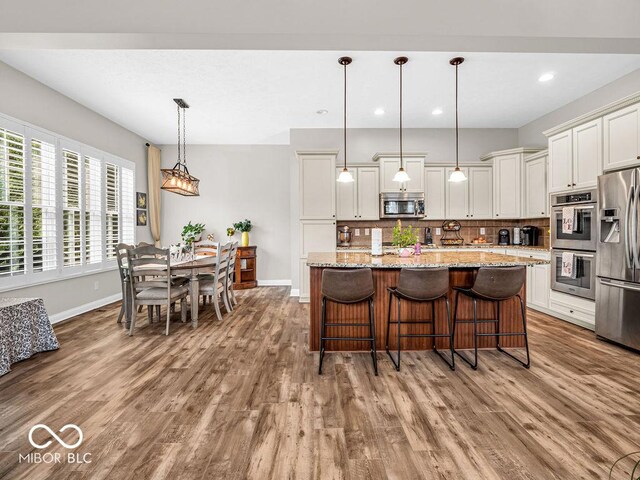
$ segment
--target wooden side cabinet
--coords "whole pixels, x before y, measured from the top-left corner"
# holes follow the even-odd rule
[[[256,265],[257,254],[256,253],[257,246],[249,246],[247,247],[238,247],[238,251],[236,259],[235,269],[234,288],[240,290],[254,288],[257,286]]]

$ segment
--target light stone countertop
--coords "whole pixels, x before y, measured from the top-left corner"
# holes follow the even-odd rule
[[[464,249],[495,249],[518,250],[528,250],[538,252],[550,252],[549,248],[542,246],[503,245],[491,244],[475,244],[453,245],[449,246],[439,245],[427,246],[423,244],[422,247],[422,251]],[[364,251],[369,252],[372,248],[368,245],[356,246],[356,245],[349,246],[336,246],[337,251]],[[395,252],[397,247],[387,246],[383,246],[383,250],[385,253],[390,252]]]
[[[549,264],[549,260],[542,260],[526,257],[505,255],[488,252],[471,251],[467,252],[425,251],[421,255],[402,258],[395,254],[386,254],[382,256],[373,256],[369,253],[341,251],[333,253],[322,253],[312,252],[308,254],[307,266],[312,267],[361,268],[430,268],[437,267],[460,268],[476,268],[490,266],[505,266]]]

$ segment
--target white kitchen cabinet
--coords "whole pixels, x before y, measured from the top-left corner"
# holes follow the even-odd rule
[[[492,167],[468,167],[468,174],[469,202],[469,218],[478,219],[490,219],[493,215],[493,187],[492,189],[493,178]]]
[[[299,162],[300,208],[299,218],[303,220],[324,219],[335,219],[336,211],[336,154],[298,154]]]
[[[572,188],[573,178],[573,156],[572,151],[573,147],[572,130],[560,133],[549,138],[549,181],[549,192],[552,193],[561,191],[565,191]]]
[[[425,214],[427,220],[444,220],[446,217],[446,186],[447,180],[445,167],[426,167],[424,171],[425,197]]]
[[[449,182],[448,179],[454,169],[450,168],[446,170],[446,215],[448,219],[464,219],[468,217],[469,213],[469,191],[468,180],[463,182]],[[468,179],[469,169],[465,167],[461,167],[461,169]]]
[[[379,209],[379,168],[375,167],[357,167],[357,211],[359,220],[379,220],[380,216]]]
[[[573,176],[572,187],[576,189],[582,189],[597,186],[597,177],[602,174],[603,169],[602,164],[602,119],[597,119],[574,128],[572,131],[573,142],[572,155]]]
[[[548,157],[545,151],[525,158],[525,196],[524,217],[528,218],[549,217],[548,206],[547,175],[547,167]]]
[[[309,252],[335,252],[336,248],[336,224],[335,220],[307,220],[300,222],[300,258],[299,262],[300,282],[299,302],[308,302],[310,293],[309,267],[306,266],[307,258]]]
[[[410,178],[410,182],[402,183],[394,182],[393,179],[400,167],[400,157],[397,155],[376,154],[372,160],[379,162],[380,167],[379,171],[380,179],[380,192],[396,192],[400,191],[413,192],[424,192],[424,155],[409,154],[403,156],[404,169]]]
[[[336,191],[337,195],[336,204],[336,215],[338,220],[379,220],[379,171],[378,167],[352,167],[350,170],[354,178],[354,182],[345,183],[337,182]],[[341,172],[342,168],[336,168],[336,176]]]
[[[495,217],[510,219],[519,218],[521,217],[522,178],[521,174],[522,154],[512,154],[510,155],[502,155],[496,156],[493,160],[493,175],[494,213]]]
[[[640,104],[635,104],[604,116],[603,119],[603,136],[604,150],[603,154],[604,170],[608,171],[633,166],[640,164]]]
[[[540,265],[533,265],[528,267],[527,278],[527,306],[536,309],[547,309],[549,306],[550,280],[550,264],[542,264]]]

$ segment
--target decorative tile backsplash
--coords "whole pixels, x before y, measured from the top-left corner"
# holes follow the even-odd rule
[[[550,248],[550,237],[549,233],[550,223],[549,219],[545,219],[483,220],[469,220],[459,221],[462,227],[460,234],[466,243],[471,243],[473,239],[480,237],[480,229],[485,228],[484,237],[488,243],[498,244],[498,231],[503,228],[509,229],[511,242],[513,239],[513,227],[534,226],[540,228],[538,245]],[[367,221],[337,221],[337,228],[348,224],[352,231],[352,237],[351,246],[371,246],[370,229],[380,227],[383,231],[383,243],[392,243],[393,229],[397,220],[390,220]],[[442,235],[436,235],[436,228],[442,228],[443,221],[403,219],[401,225],[406,226],[410,225],[419,230],[419,240],[424,244],[426,227],[430,227],[434,243],[439,246]],[[360,236],[356,236],[356,229],[359,229]]]

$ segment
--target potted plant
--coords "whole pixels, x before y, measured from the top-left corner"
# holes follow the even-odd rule
[[[398,247],[398,255],[401,257],[407,257],[411,256],[413,249],[408,247],[414,246],[418,238],[418,232],[411,225],[408,227],[403,229],[399,221],[393,230],[393,240],[392,242],[393,246]]]
[[[241,246],[245,247],[249,246],[249,233],[252,229],[252,225],[250,220],[246,219],[244,220],[233,224],[233,228],[237,231],[242,232],[242,237]]]
[[[204,230],[204,224],[200,223],[192,224],[191,221],[186,225],[184,226],[181,235],[182,240],[187,246],[191,247],[194,242],[200,241],[202,234]]]

